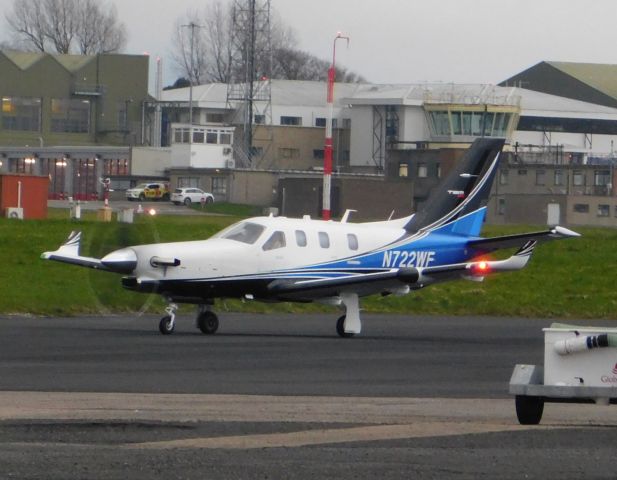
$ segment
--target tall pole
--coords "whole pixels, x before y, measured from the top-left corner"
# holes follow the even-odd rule
[[[193,114],[193,86],[194,64],[194,34],[196,28],[202,28],[202,26],[198,25],[194,22],[190,22],[192,23],[186,25],[182,25],[182,27],[189,28],[191,29],[190,38],[190,45],[189,86],[189,122],[190,128],[189,143],[192,143],[192,136]]]
[[[331,220],[331,183],[333,151],[333,146],[332,133],[334,93],[336,42],[339,39],[346,39],[349,44],[349,37],[344,36],[338,31],[333,43],[333,54],[332,63],[328,71],[327,98],[327,112],[324,157],[323,199],[323,203],[322,216],[323,220]]]

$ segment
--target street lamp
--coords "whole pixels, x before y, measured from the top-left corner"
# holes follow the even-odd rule
[[[344,36],[339,31],[333,41],[333,52],[332,63],[328,71],[327,100],[327,112],[324,157],[323,199],[322,219],[326,220],[330,220],[331,216],[331,185],[332,163],[332,154],[333,146],[332,133],[333,111],[335,72],[336,40],[345,39],[348,45],[350,40],[348,36]]]

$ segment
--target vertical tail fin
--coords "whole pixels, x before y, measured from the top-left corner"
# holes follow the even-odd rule
[[[478,235],[484,218],[484,210],[477,212],[487,203],[498,164],[500,154],[504,144],[504,139],[480,138],[476,139],[459,163],[439,185],[434,189],[426,203],[426,208],[418,213],[404,226],[410,234],[425,229],[442,227],[448,225],[457,233],[472,235]],[[474,212],[478,214],[461,219]]]

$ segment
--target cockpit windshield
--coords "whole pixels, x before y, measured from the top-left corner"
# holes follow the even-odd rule
[[[215,235],[216,238],[220,238],[238,241],[247,244],[254,244],[264,231],[266,228],[265,226],[250,222],[242,222],[238,224],[233,225],[226,229]]]

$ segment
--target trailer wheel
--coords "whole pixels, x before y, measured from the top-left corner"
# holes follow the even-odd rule
[[[544,405],[544,399],[540,397],[521,395],[516,395],[515,400],[516,412],[518,420],[521,425],[536,425],[540,423],[542,417]]]

